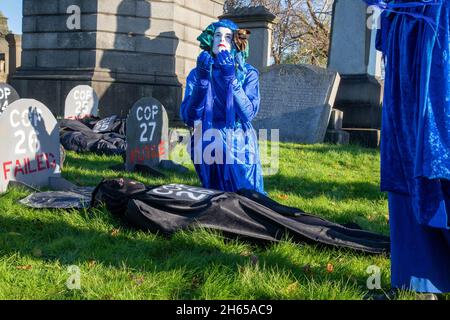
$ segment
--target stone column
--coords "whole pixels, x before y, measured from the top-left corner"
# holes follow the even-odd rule
[[[9,52],[8,45],[6,38],[6,36],[9,32],[8,23],[7,24],[8,19],[4,16],[2,12],[0,10],[0,82],[6,82],[8,71]]]
[[[126,115],[135,102],[145,96],[152,96],[162,102],[168,112],[170,120],[178,120],[179,107],[181,103],[183,87],[188,73],[195,65],[197,56],[200,52],[196,38],[207,25],[223,13],[223,0],[204,0],[194,1],[172,0],[159,1],[141,0],[23,0],[23,42],[22,65],[12,78],[12,82],[22,97],[33,97],[43,102],[57,115],[63,115],[65,97],[73,86],[80,84],[90,84],[96,91],[100,99],[100,116],[112,114]],[[80,26],[75,25],[80,12]]]
[[[375,48],[376,27],[372,27],[372,18],[377,15],[361,1],[349,0],[335,0],[333,10],[332,33],[330,43],[330,49],[328,67],[339,72],[341,76],[341,83],[335,103],[336,107],[344,112],[343,121],[344,128],[348,128],[351,135],[350,139],[352,142],[352,135],[365,144],[374,146],[379,144],[379,130],[381,126],[381,110],[383,83],[381,79],[381,54]]]
[[[9,34],[5,37],[8,42],[9,46],[9,68],[8,72],[9,76],[13,75],[16,71],[17,68],[20,67],[21,63],[22,40],[22,39],[21,35]]]
[[[263,69],[271,64],[272,51],[272,38],[273,26],[277,23],[276,16],[263,6],[259,6],[255,7],[248,7],[238,8],[221,16],[220,18],[230,19],[237,24],[240,28],[244,28],[251,31],[251,35],[249,40],[250,50],[249,58],[247,62],[260,70]]]

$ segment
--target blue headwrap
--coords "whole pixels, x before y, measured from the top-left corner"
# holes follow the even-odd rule
[[[222,27],[230,29],[233,33],[239,29],[239,28],[235,23],[227,19],[223,19],[216,22],[210,24],[202,33],[197,39],[200,43],[200,48],[211,53],[212,55],[213,42],[214,34],[217,28]],[[244,82],[247,71],[245,64],[249,54],[248,44],[245,51],[239,51],[233,41],[232,45],[231,54],[235,59],[237,65],[236,76],[239,82],[242,83]]]

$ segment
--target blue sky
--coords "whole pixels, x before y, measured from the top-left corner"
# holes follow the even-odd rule
[[[18,34],[22,34],[22,0],[0,0],[0,9],[8,19],[9,29],[13,31],[13,33]]]

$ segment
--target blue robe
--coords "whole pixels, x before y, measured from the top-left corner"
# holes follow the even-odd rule
[[[181,117],[187,125],[194,128],[194,133],[191,138],[190,155],[203,187],[233,192],[245,188],[264,193],[262,170],[256,133],[251,124],[259,109],[260,104],[259,83],[259,75],[257,70],[249,64],[245,64],[246,71],[240,82],[235,77],[227,78],[222,75],[219,69],[214,64],[209,80],[201,80],[197,78],[196,68],[191,71],[187,79],[185,95],[180,111]],[[204,152],[214,157],[206,159],[203,156]],[[212,129],[213,134],[209,135],[206,133]]]
[[[450,100],[450,0],[431,0],[438,5],[430,5],[430,1],[395,1],[390,4],[412,6],[407,8],[398,8],[384,11],[381,17],[381,29],[377,35],[377,48],[383,52],[385,59],[385,89],[382,122],[381,165],[381,189],[389,193],[390,224],[391,234],[391,280],[393,287],[410,289],[419,292],[450,292]],[[418,4],[414,7],[411,2]]]

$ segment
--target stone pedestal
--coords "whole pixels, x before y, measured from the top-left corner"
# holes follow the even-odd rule
[[[341,76],[341,84],[336,99],[336,105],[344,112],[343,123],[344,128],[370,129],[349,131],[351,135],[357,132],[356,136],[349,141],[354,141],[362,137],[364,132],[368,132],[368,136],[363,139],[362,143],[374,136],[372,129],[379,130],[381,126],[381,108],[383,92],[383,82],[381,78],[381,53],[375,50],[375,40],[377,29],[372,20],[378,16],[365,5],[363,1],[346,0],[335,0],[333,10],[332,32],[328,67],[339,72]],[[370,145],[378,142],[374,140]]]
[[[344,113],[337,109],[333,109],[331,113],[330,119],[325,137],[325,142],[337,144],[349,144],[349,133],[343,130],[342,129],[343,119]]]
[[[261,70],[270,65],[271,63],[272,33],[274,24],[276,24],[276,16],[271,13],[268,9],[262,6],[256,7],[248,7],[238,8],[221,16],[220,18],[230,19],[234,22],[241,28],[250,30],[251,34],[249,40],[250,50],[250,54],[247,62],[260,70]]]
[[[145,96],[152,96],[166,105],[170,120],[177,121],[185,80],[191,69],[195,67],[197,55],[201,52],[196,38],[207,25],[223,13],[223,0],[180,1],[116,0],[23,0],[23,42],[22,65],[11,79],[11,83],[16,87],[21,96],[35,98],[45,103],[55,115],[60,116],[64,114],[64,102],[67,94],[75,85],[86,84],[92,86],[100,98],[100,116],[116,114],[125,116],[136,101]],[[76,20],[77,9],[73,5],[78,6],[80,14],[80,29],[70,23]]]

